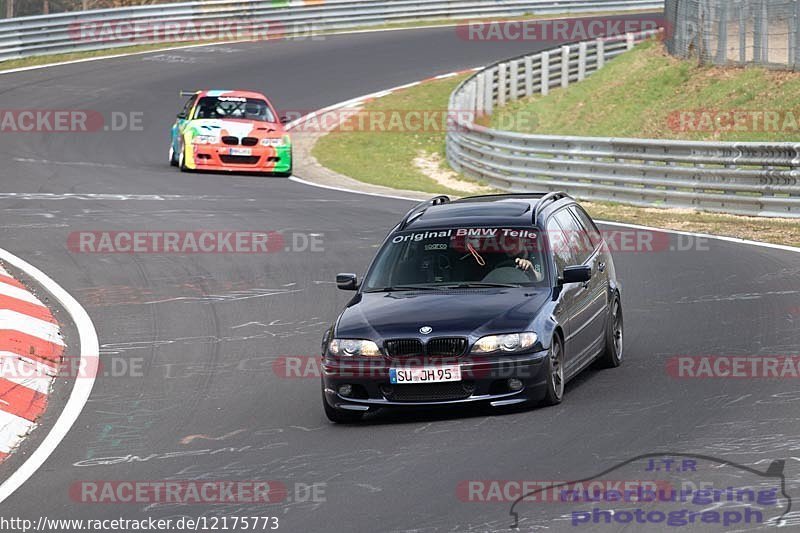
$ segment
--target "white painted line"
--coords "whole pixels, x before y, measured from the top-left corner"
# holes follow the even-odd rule
[[[48,376],[32,377],[10,376],[0,376],[4,379],[17,385],[48,396],[50,390],[50,386],[53,382],[53,378]]]
[[[20,467],[7,478],[0,486],[0,504],[4,501],[32,476],[54,451],[69,431],[79,416],[91,393],[94,383],[98,365],[87,364],[90,358],[97,359],[99,352],[99,342],[92,320],[82,306],[66,291],[40,270],[29,263],[5,250],[0,248],[0,259],[24,272],[47,290],[66,310],[72,319],[78,331],[80,346],[81,368],[86,368],[86,375],[76,380],[67,403],[50,431],[37,448]]]
[[[29,303],[35,304],[44,307],[44,305],[38,298],[28,291],[24,289],[11,285],[0,280],[0,295],[6,296]]]
[[[55,376],[58,372],[56,367],[7,351],[0,351],[0,378],[6,379],[10,381],[15,381],[20,378],[50,378]]]
[[[8,309],[0,309],[0,330],[11,330],[20,332],[64,347],[64,343],[60,335],[60,329],[58,324],[46,321]]]
[[[0,410],[0,452],[5,453],[10,453],[16,446],[30,431],[36,424],[28,420],[13,414]]]

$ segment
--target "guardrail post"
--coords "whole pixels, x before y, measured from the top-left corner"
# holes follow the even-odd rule
[[[493,113],[494,101],[494,70],[490,70],[485,73],[486,75],[484,79],[484,94],[485,98],[484,103],[484,111],[487,115],[491,115]]]
[[[482,116],[484,112],[485,92],[485,74],[486,73],[482,72],[477,75],[476,80],[476,97],[475,110],[478,117]]]
[[[510,69],[510,99],[513,101],[518,99],[519,77],[519,62],[515,60],[511,62]]]
[[[498,66],[498,105],[503,107],[506,103],[507,79],[507,66],[504,62]]]
[[[579,45],[578,71],[578,81],[583,81],[586,76],[586,69],[587,47],[587,43],[582,41]]]
[[[561,87],[566,89],[569,85],[570,55],[570,46],[562,46],[561,69]]]
[[[549,94],[550,84],[550,52],[541,52],[541,94],[545,96]]]
[[[740,3],[739,8],[739,62],[742,66],[746,64],[747,60],[747,17],[744,3]]]
[[[605,61],[605,42],[603,38],[599,38],[596,40],[597,52],[597,69],[600,70],[604,67]]]
[[[626,38],[627,50],[630,50],[629,51],[633,49],[635,45],[635,35],[632,33],[628,33],[626,34]]]
[[[533,56],[527,56],[524,61],[525,69],[525,96],[530,97],[534,93],[533,86]]]

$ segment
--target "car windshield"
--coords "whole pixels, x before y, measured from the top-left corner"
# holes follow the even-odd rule
[[[194,119],[237,119],[252,120],[270,122],[275,122],[275,118],[269,106],[265,100],[250,98],[230,96],[220,96],[218,97],[202,97],[197,104]]]
[[[537,230],[532,228],[454,228],[450,229],[402,232],[392,236],[380,251],[363,284],[365,292],[394,291],[439,288],[465,288],[537,286],[548,284],[546,256]]]

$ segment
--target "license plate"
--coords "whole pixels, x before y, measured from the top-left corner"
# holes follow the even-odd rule
[[[392,384],[415,383],[429,383],[452,382],[461,381],[461,369],[459,365],[444,365],[440,366],[432,366],[408,368],[390,368],[390,381]]]
[[[231,148],[230,151],[230,155],[237,156],[248,156],[252,155],[252,150],[249,148]]]

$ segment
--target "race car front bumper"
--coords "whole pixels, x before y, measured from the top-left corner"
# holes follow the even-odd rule
[[[250,148],[237,148],[219,145],[192,145],[190,157],[186,157],[186,165],[189,169],[241,172],[276,173],[286,173],[292,170],[292,154],[291,145],[272,147],[257,146]]]

